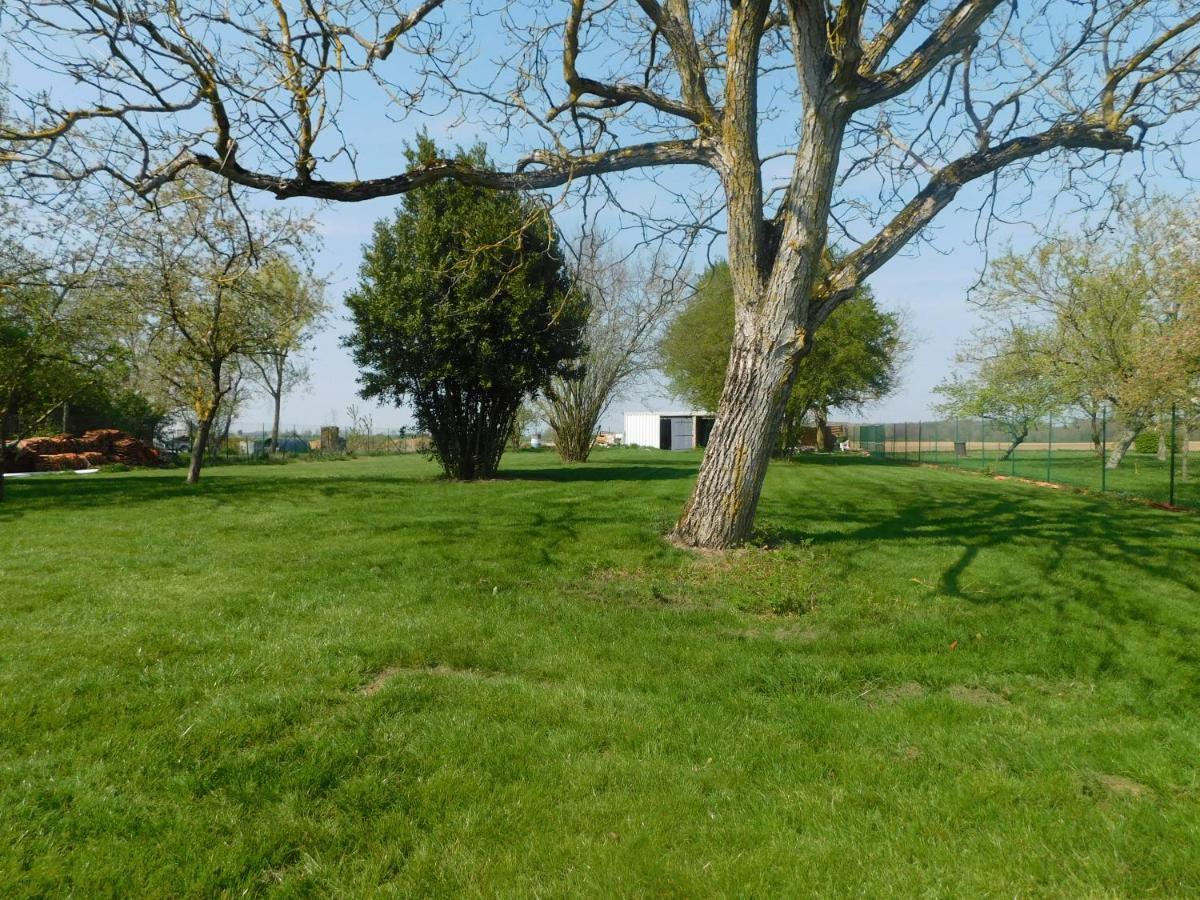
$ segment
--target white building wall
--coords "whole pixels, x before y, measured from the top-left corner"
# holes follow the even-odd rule
[[[625,412],[624,417],[624,440],[626,445],[637,445],[658,448],[660,440],[659,414],[651,412]]]

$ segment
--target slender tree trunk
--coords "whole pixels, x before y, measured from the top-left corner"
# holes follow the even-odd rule
[[[0,502],[4,502],[5,498],[5,479],[4,475],[7,470],[7,420],[8,416],[5,410],[0,409]]]
[[[66,434],[69,433],[70,401],[64,401],[62,407],[62,433]]]
[[[590,455],[594,438],[594,430],[571,426],[555,429],[556,437],[556,449],[562,461],[576,463],[586,462]]]
[[[1117,469],[1142,429],[1127,429],[1122,434],[1112,451],[1106,464],[1106,468],[1110,470]]]
[[[1013,435],[1009,446],[999,458],[1000,461],[1007,461],[1028,436],[1028,429],[1026,429],[1018,435]]]
[[[1091,433],[1091,440],[1093,444],[1093,449],[1096,454],[1100,455],[1102,451],[1102,444],[1103,438],[1101,424],[1099,416],[1095,413],[1089,413]]]
[[[1187,482],[1189,478],[1189,466],[1190,434],[1186,420],[1181,426],[1181,435],[1182,443],[1180,449],[1182,455],[1181,466],[1181,481]]]
[[[1159,426],[1158,441],[1158,446],[1156,456],[1157,460],[1163,462],[1167,461],[1169,455],[1167,441],[1167,428],[1163,428],[1163,424],[1160,420]]]
[[[216,405],[206,412],[195,432],[188,474],[186,480],[186,484],[196,484],[199,480],[204,455],[207,449],[210,434],[217,412]]]
[[[232,420],[232,411],[224,419],[222,425],[221,436],[217,448],[218,454],[228,446],[229,435],[231,430]]]
[[[584,399],[576,398],[575,402],[564,405],[555,416],[555,421],[551,423],[556,433],[556,449],[563,462],[583,463],[588,460],[596,438],[601,410],[599,406]]]
[[[815,414],[817,430],[817,439],[818,449],[823,452],[834,452],[836,449],[836,443],[832,432],[828,424],[828,414],[827,410],[819,408]]]
[[[273,393],[273,420],[270,443],[270,452],[274,454],[278,453],[282,394],[281,390]]]

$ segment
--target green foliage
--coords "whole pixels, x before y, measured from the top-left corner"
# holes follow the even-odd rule
[[[935,390],[944,398],[937,408],[943,415],[954,417],[976,417],[996,423],[1004,429],[1014,447],[1022,442],[1032,429],[1052,415],[1060,414],[1067,403],[1062,399],[1064,390],[1052,363],[1053,356],[1045,351],[1046,336],[1043,330],[1015,327],[979,337],[973,346],[959,355],[959,363],[967,367],[966,373],[941,384]]]
[[[17,437],[42,428],[57,408],[101,382],[117,351],[105,326],[96,294],[42,285],[6,285],[0,282],[0,437]]]
[[[70,401],[69,418],[70,429],[75,432],[81,432],[95,428],[116,428],[131,434],[144,441],[152,441],[169,417],[169,412],[138,391],[123,386],[122,373],[116,373],[114,377],[83,390]]]
[[[1159,433],[1154,430],[1147,429],[1139,433],[1134,442],[1134,452],[1141,454],[1152,454],[1157,453],[1159,442]]]
[[[571,377],[573,360],[580,356],[587,308],[583,294],[570,289],[562,254],[547,212],[529,198],[444,180],[407,194],[393,220],[377,222],[371,243],[365,248],[358,289],[345,298],[355,327],[345,341],[361,371],[362,397],[412,403],[419,426],[431,434],[434,454],[450,478],[468,479],[493,475],[520,404],[546,386],[553,376]],[[412,165],[428,165],[438,158],[435,145],[426,135],[406,152]],[[482,146],[459,155],[474,166],[488,165]]]
[[[662,342],[662,367],[673,393],[697,408],[715,411],[718,406],[724,382],[733,332],[735,304],[731,277],[727,263],[723,261],[712,265],[701,275],[693,295],[685,306],[668,324]]]
[[[823,419],[830,408],[853,409],[888,395],[897,385],[899,355],[903,349],[899,316],[879,310],[868,287],[864,286],[849,300],[841,305],[815,333],[812,348],[798,363],[796,377],[781,428],[780,443],[785,450],[796,446],[801,423],[810,412]],[[733,334],[735,302],[728,264],[721,261],[703,272],[691,301],[669,324],[662,345],[663,368],[674,393],[696,407],[716,411],[721,396]]]
[[[597,453],[588,467],[560,466],[551,453],[513,455],[506,478],[482,486],[445,481],[418,455],[302,465],[222,467],[189,491],[169,471],[18,480],[0,520],[0,677],[0,881],[7,896],[393,896],[1182,897],[1200,885],[1200,818],[1196,814],[1200,517],[941,471],[820,457],[770,468],[759,521],[776,549],[701,555],[679,552],[659,541],[664,515],[686,498],[700,455],[630,451]]]

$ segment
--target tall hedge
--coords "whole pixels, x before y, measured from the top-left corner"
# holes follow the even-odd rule
[[[587,310],[582,294],[571,289],[564,258],[549,213],[531,197],[444,180],[405,194],[395,217],[376,223],[371,242],[365,247],[358,288],[346,298],[355,330],[343,340],[360,368],[361,396],[411,404],[420,427],[431,434],[433,453],[448,477],[467,480],[494,474],[519,405],[544,388],[554,376],[572,377],[572,361],[580,357]],[[434,143],[425,135],[407,153],[411,165],[433,166],[440,160]],[[489,165],[483,147],[458,152],[459,159],[481,169]]]

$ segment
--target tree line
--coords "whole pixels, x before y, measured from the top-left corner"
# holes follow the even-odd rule
[[[82,412],[151,437],[165,421],[184,422],[192,436],[187,482],[196,483],[213,438],[223,425],[225,434],[251,384],[274,400],[272,448],[278,441],[281,401],[306,375],[300,358],[326,313],[324,287],[307,262],[314,234],[312,220],[251,209],[225,183],[200,173],[169,185],[149,206],[131,209],[100,196],[77,197],[59,209],[6,203],[0,217],[6,251],[0,265],[0,462],[7,462],[11,439],[50,430]]]

